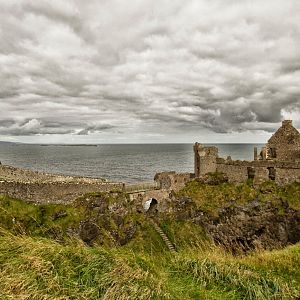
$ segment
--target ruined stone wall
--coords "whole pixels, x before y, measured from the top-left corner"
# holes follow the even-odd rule
[[[225,164],[217,164],[217,171],[226,174],[229,182],[245,182],[248,178],[247,166],[245,165]]]
[[[160,173],[156,173],[154,180],[159,183],[159,187],[160,189],[171,190],[177,191],[184,187],[187,182],[191,180],[194,176],[194,174],[188,173],[165,172],[164,172]]]
[[[217,167],[217,171],[226,174],[228,178],[229,182],[234,182],[239,183],[246,182],[249,177],[249,173],[248,169],[253,170],[254,176],[254,184],[259,184],[265,181],[270,180],[270,168],[275,170],[275,182],[281,185],[294,182],[300,182],[300,167],[299,163],[278,162],[270,161],[227,161],[223,159],[218,159]]]
[[[254,176],[253,183],[256,185],[261,184],[263,182],[270,180],[269,177],[269,169],[263,166],[261,167],[254,167],[255,174]]]
[[[300,152],[299,148],[300,146],[294,146],[293,144],[293,148],[289,145],[286,146],[286,148],[275,148],[277,147],[270,145],[275,149],[276,149],[276,158],[274,158],[274,159],[282,161],[300,161]],[[267,148],[270,153],[270,146]]]
[[[216,147],[205,147],[201,144],[197,143],[195,143],[194,148],[194,170],[195,177],[198,177],[206,174],[210,172],[215,172],[216,170],[216,164],[218,156],[218,148]]]
[[[61,203],[65,204],[73,201],[77,198],[87,193],[98,192],[102,192],[116,190],[123,190],[123,183],[99,183],[99,184],[81,183],[51,182],[53,183],[46,182],[42,183],[34,182],[33,183],[27,182],[0,181],[0,194],[5,195],[11,196],[11,197],[28,201],[39,203]]]
[[[216,162],[217,158],[217,154],[214,153],[216,152],[210,151],[206,151],[205,155],[201,156],[200,157],[200,172],[199,174],[200,176],[206,174],[210,172],[216,172],[217,168]]]
[[[300,169],[298,168],[276,168],[276,177],[275,181],[280,185],[288,184],[294,182],[300,182]]]
[[[292,120],[284,120],[281,127],[276,131],[268,141],[266,145],[267,150],[268,158],[280,161],[295,161],[300,160],[300,134],[296,128],[292,124]]]

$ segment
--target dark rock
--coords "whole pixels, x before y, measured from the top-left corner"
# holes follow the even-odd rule
[[[207,232],[212,238],[216,244],[220,244],[234,253],[244,252],[256,248],[267,249],[271,249],[283,247],[289,244],[297,243],[300,239],[300,212],[287,207],[288,203],[284,203],[284,211],[280,210],[269,201],[265,206],[255,200],[243,206],[238,206],[234,208],[223,208],[221,214],[214,220],[208,216],[198,219],[198,223],[205,227]]]
[[[89,245],[92,245],[93,242],[97,237],[99,233],[99,230],[97,225],[88,221],[84,221],[86,222],[81,222],[79,230],[79,235],[82,240]]]

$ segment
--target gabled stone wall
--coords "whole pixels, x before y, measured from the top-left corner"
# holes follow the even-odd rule
[[[280,161],[295,161],[300,160],[300,134],[296,128],[292,124],[292,120],[284,120],[281,127],[276,131],[268,141],[266,145],[267,155],[267,159],[270,159]]]

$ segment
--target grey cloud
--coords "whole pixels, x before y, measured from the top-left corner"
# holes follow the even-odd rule
[[[114,126],[109,124],[103,124],[99,123],[101,124],[91,124],[87,126],[83,129],[78,132],[77,134],[80,135],[87,135],[93,133],[106,131],[111,129],[115,127]]]
[[[36,119],[32,119],[28,120],[17,121],[11,120],[4,120],[0,121],[0,135],[23,136],[42,135],[53,134],[69,134],[73,133],[73,129],[69,129],[57,124],[56,126],[45,124],[40,121]]]
[[[290,0],[245,1],[193,0],[188,2],[162,0],[159,6],[151,0],[133,0],[130,5],[116,0],[102,1],[91,0],[86,3],[75,0],[12,1],[0,3],[0,135],[14,136],[59,134],[71,138],[106,134],[132,136],[134,132],[142,136],[144,132],[152,135],[173,132],[184,137],[189,130],[222,133],[242,132],[252,130],[270,131],[283,118],[291,116],[297,118],[300,114],[299,62],[300,34],[300,3]]]

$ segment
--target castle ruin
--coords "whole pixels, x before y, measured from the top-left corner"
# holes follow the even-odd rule
[[[281,127],[276,131],[268,141],[265,147],[262,148],[259,154],[256,147],[254,150],[254,161],[248,161],[232,160],[230,156],[226,159],[218,157],[218,147],[206,147],[199,143],[195,143],[194,148],[194,172],[196,178],[211,172],[221,172],[227,175],[229,182],[233,182],[242,183],[251,178],[256,184],[268,180],[272,180],[281,185],[293,182],[300,182],[300,133],[293,125],[291,120],[284,120]]]
[[[194,143],[194,173],[187,173],[165,172],[156,174],[154,179],[158,184],[160,189],[177,191],[184,187],[185,184],[195,178],[200,178],[209,173],[219,172],[225,174],[228,178],[228,182],[239,183],[246,182],[249,178],[256,185],[268,180],[275,181],[278,185],[283,185],[294,182],[300,182],[300,133],[293,125],[291,120],[284,120],[281,127],[274,133],[259,153],[257,148],[254,148],[254,157],[253,161],[232,160],[230,156],[225,159],[218,156],[218,147],[207,147],[199,143]]]

